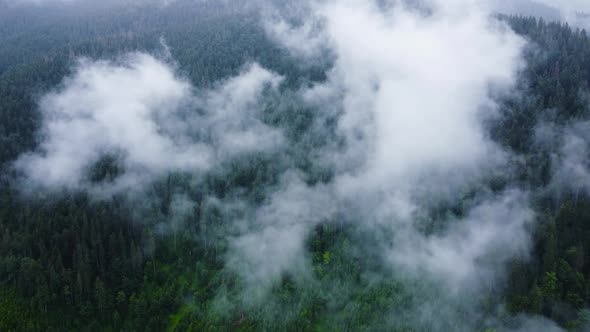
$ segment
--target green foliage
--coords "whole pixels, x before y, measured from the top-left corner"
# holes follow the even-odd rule
[[[42,322],[43,316],[31,309],[26,300],[20,297],[13,291],[2,289],[0,287],[0,331],[40,331],[45,326]]]

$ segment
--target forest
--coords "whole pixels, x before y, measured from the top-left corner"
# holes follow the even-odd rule
[[[0,331],[588,331],[590,327],[590,38],[584,29],[531,16],[456,14],[441,18],[420,8],[380,8],[402,23],[361,24],[361,18],[340,22],[337,13],[357,12],[358,17],[380,17],[372,7],[337,4],[318,10],[325,23],[306,24],[291,7],[276,9],[287,18],[264,23],[265,10],[223,1],[177,1],[167,5],[84,6],[61,5],[16,6],[0,1]],[[402,38],[429,38],[427,46]],[[387,108],[405,109],[388,118]],[[379,39],[392,37],[392,46],[381,44]],[[302,31],[303,39],[284,37]]]

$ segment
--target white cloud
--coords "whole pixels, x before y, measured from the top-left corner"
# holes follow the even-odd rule
[[[537,126],[536,131],[536,140],[539,147],[550,153],[552,158],[551,167],[551,179],[548,189],[558,196],[564,193],[584,194],[590,195],[590,135],[588,134],[590,127],[590,122],[580,122],[575,124],[563,127],[558,127],[548,123],[543,123]]]
[[[590,12],[590,2],[583,0],[536,0],[536,2],[540,3],[557,8],[561,10],[566,13],[585,12]]]
[[[485,200],[472,208],[462,220],[455,220],[444,234],[425,237],[414,230],[398,232],[395,237],[394,244],[390,251],[390,258],[394,264],[411,272],[412,279],[422,276],[433,276],[449,286],[448,290],[455,292],[484,283],[490,283],[504,271],[500,268],[515,256],[527,257],[530,246],[530,236],[528,227],[533,220],[534,213],[528,206],[527,197],[517,190],[504,193],[501,197]]]
[[[216,148],[215,152],[219,157],[224,158],[237,154],[252,151],[267,151],[281,143],[282,139],[280,131],[269,127],[260,121],[257,117],[259,110],[258,104],[260,96],[266,88],[277,89],[283,78],[255,64],[247,66],[245,73],[220,83],[216,89],[206,92],[204,96],[204,108],[209,112],[207,121],[205,125],[211,136],[212,142]],[[194,126],[204,125],[195,122]]]
[[[590,27],[590,19],[588,15],[590,14],[590,1],[584,0],[489,0],[488,2],[492,4],[496,10],[510,14],[515,14],[539,16],[551,21],[558,20],[566,22],[576,27],[585,28]]]
[[[199,91],[198,98],[189,82],[175,74],[171,66],[147,54],[133,53],[116,62],[81,60],[71,77],[67,78],[59,89],[43,97],[40,106],[44,122],[39,150],[21,156],[15,163],[32,185],[48,189],[64,188],[71,189],[89,189],[107,194],[134,189],[141,190],[143,185],[168,172],[197,172],[207,170],[215,163],[245,152],[270,149],[281,144],[281,134],[257,120],[257,100],[266,88],[276,89],[282,78],[255,65],[250,65],[238,76],[221,83],[215,90]],[[112,182],[91,183],[88,170],[106,154],[114,155],[118,160],[123,173]]]
[[[239,274],[244,280],[249,294],[245,297],[252,301],[256,301],[265,295],[269,288],[279,280],[285,272],[292,271],[297,278],[309,277],[307,268],[308,262],[306,253],[305,242],[312,228],[334,215],[336,211],[336,205],[329,187],[324,185],[309,186],[303,182],[299,174],[288,172],[282,177],[279,189],[271,194],[271,198],[254,213],[249,220],[240,221],[245,228],[240,235],[233,240],[228,256],[227,266]]]
[[[511,156],[488,137],[484,122],[496,115],[496,105],[490,95],[510,89],[523,65],[520,55],[525,42],[506,26],[493,18],[491,8],[478,1],[461,0],[428,2],[429,14],[390,3],[388,8],[376,1],[335,0],[311,2],[311,13],[299,27],[288,27],[284,21],[269,32],[298,56],[323,57],[322,48],[328,49],[335,59],[327,81],[303,92],[306,100],[321,109],[338,109],[341,115],[338,121],[338,133],[346,138],[344,149],[326,151],[325,156],[336,169],[335,180],[329,184],[332,195],[349,216],[378,233],[385,228],[398,235],[375,244],[383,246],[387,261],[408,272],[421,271],[459,291],[469,283],[475,288],[486,280],[495,278],[509,259],[526,254],[528,235],[525,226],[533,217],[524,193],[509,191],[482,201],[473,202],[465,218],[441,217],[433,222],[444,224],[458,223],[439,235],[427,235],[415,228],[415,222],[440,201],[458,202],[464,192],[481,186],[484,179],[498,172],[508,173]],[[288,239],[292,229],[275,226],[284,232],[273,238]],[[298,205],[311,194],[291,201]],[[290,238],[301,243],[305,237],[295,236]],[[397,241],[393,248],[386,245],[391,241]]]
[[[511,88],[522,65],[523,40],[492,16],[492,6],[477,0],[432,0],[423,2],[431,11],[426,13],[388,1],[346,0],[310,1],[299,26],[275,18],[265,24],[271,36],[299,57],[309,60],[329,54],[335,59],[326,81],[302,91],[304,99],[321,112],[340,114],[336,133],[345,139],[345,145],[329,144],[318,163],[329,163],[336,172],[331,182],[310,186],[301,175],[288,172],[261,207],[236,205],[246,210],[244,218],[236,220],[240,233],[231,239],[226,265],[240,275],[258,300],[285,273],[309,272],[305,242],[315,226],[336,216],[353,220],[375,235],[375,246],[382,249],[385,264],[412,276],[423,274],[460,294],[496,278],[510,258],[526,255],[529,237],[527,226],[534,217],[524,192],[512,189],[495,195],[485,190],[484,180],[498,173],[509,173],[511,155],[489,139],[484,121],[496,116],[496,105],[489,92],[500,93]],[[168,172],[204,172],[220,162],[246,152],[273,150],[282,143],[281,133],[259,121],[260,98],[268,89],[276,91],[283,79],[253,63],[238,76],[218,83],[213,90],[197,91],[175,73],[172,67],[146,54],[134,54],[119,62],[83,61],[61,88],[44,97],[41,106],[44,116],[43,140],[39,149],[20,158],[15,164],[33,184],[47,188],[62,187],[112,192],[133,189]],[[106,153],[116,153],[125,171],[114,183],[96,185],[88,181],[87,170]],[[428,217],[428,211],[441,202],[458,202],[465,199],[464,216],[448,214],[435,218],[439,231],[428,235],[417,228],[416,221]],[[464,198],[467,191],[477,191],[476,198]]]

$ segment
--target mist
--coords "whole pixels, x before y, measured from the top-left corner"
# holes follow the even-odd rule
[[[491,93],[501,94],[514,84],[522,64],[520,55],[525,42],[478,4],[469,1],[431,2],[429,16],[400,5],[383,8],[375,2],[351,1],[310,2],[309,16],[303,17],[301,25],[289,27],[285,20],[267,26],[271,35],[297,56],[309,59],[331,53],[335,59],[326,81],[302,92],[310,104],[337,107],[341,115],[338,121],[338,133],[345,138],[345,148],[325,151],[322,161],[333,164],[337,174],[329,185],[333,190],[330,196],[341,202],[346,222],[359,223],[373,235],[374,245],[380,248],[384,264],[390,264],[397,277],[413,279],[422,278],[440,281],[460,297],[477,288],[486,287],[502,272],[504,264],[513,257],[526,256],[529,246],[527,226],[534,218],[524,193],[514,190],[492,194],[488,193],[467,202],[464,216],[440,216],[433,222],[443,224],[435,234],[425,235],[416,220],[428,218],[428,212],[443,202],[461,200],[461,193],[477,188],[499,168],[509,171],[512,156],[488,138],[484,122],[496,116],[496,106]],[[300,245],[283,247],[281,257],[287,249],[290,253],[285,258],[299,257],[304,238],[290,227],[275,228],[287,220],[290,225],[298,220],[284,214],[274,222],[272,230],[275,238],[298,239]],[[260,255],[254,248],[243,249],[246,242],[240,241],[240,254]],[[263,233],[249,245],[256,246],[267,236]],[[457,322],[456,330],[473,328]],[[296,224],[311,229],[313,222]],[[257,265],[256,272],[269,270]],[[274,269],[283,266],[270,261]],[[390,237],[378,236],[385,230]],[[445,329],[442,325],[431,329]]]
[[[513,1],[505,0],[496,0],[494,3],[496,10],[506,14],[512,14],[536,16],[552,21],[561,21],[566,22],[575,27],[586,29],[590,26],[590,22],[587,15],[590,11],[590,5],[587,1],[581,0],[517,0]]]
[[[174,73],[174,66],[143,52],[126,55],[115,61],[81,59],[74,70],[74,74],[66,79],[57,90],[44,96],[39,103],[44,122],[40,137],[42,141],[38,150],[24,155],[15,162],[15,168],[21,172],[29,190],[43,189],[52,190],[86,190],[99,194],[108,195],[142,189],[160,177],[172,172],[198,173],[206,171],[222,161],[240,154],[261,150],[266,151],[281,144],[281,134],[256,119],[257,100],[265,89],[276,89],[281,81],[280,77],[253,64],[245,66],[241,75],[219,83],[215,89],[196,91],[187,80]],[[106,157],[112,157],[116,164],[109,178],[93,178],[91,167]]]
[[[556,16],[578,27],[584,24],[579,14],[590,10],[584,1],[536,1],[507,4],[500,1],[452,0],[405,1],[311,0],[285,5],[263,0],[251,4],[260,10],[243,20],[256,23],[277,60],[269,61],[255,52],[231,61],[234,67],[219,65],[224,75],[202,85],[197,81],[209,68],[184,66],[177,45],[193,46],[179,38],[172,44],[162,32],[155,48],[119,52],[113,56],[75,58],[60,83],[43,92],[35,103],[40,119],[34,146],[9,163],[16,176],[11,182],[26,200],[34,201],[45,195],[61,197],[83,193],[94,203],[117,201],[133,210],[133,222],[155,227],[144,250],[156,274],[156,235],[163,239],[174,235],[174,248],[214,260],[213,278],[222,285],[212,291],[211,311],[220,319],[230,321],[236,313],[252,313],[268,330],[285,328],[287,320],[296,320],[305,301],[324,302],[328,316],[326,324],[345,328],[358,306],[364,290],[383,285],[403,300],[387,302],[382,317],[372,317],[364,324],[368,330],[467,331],[494,329],[498,331],[563,331],[554,321],[531,314],[512,314],[502,294],[509,285],[512,262],[531,262],[539,223],[547,215],[537,204],[540,196],[560,197],[567,191],[590,196],[590,150],[587,121],[557,124],[550,121],[534,123],[534,148],[551,156],[550,181],[536,188],[525,182],[518,168],[527,162],[523,153],[492,137],[492,124],[502,123],[504,100],[523,96],[531,42],[515,32],[498,12]],[[331,260],[350,266],[352,277],[331,271]],[[287,305],[278,294],[286,284],[290,287]],[[201,295],[194,292],[185,298],[187,308]],[[166,2],[167,10],[174,12],[175,2]],[[196,258],[186,266],[204,264]],[[214,48],[216,43],[206,40],[205,46]]]

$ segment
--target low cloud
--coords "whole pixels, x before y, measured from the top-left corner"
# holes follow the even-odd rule
[[[590,127],[590,122],[581,122],[568,125],[562,127],[548,123],[542,123],[536,127],[536,142],[539,148],[543,151],[547,151],[551,157],[551,178],[548,188],[553,194],[560,195],[569,193],[577,195],[590,195],[590,137],[589,133]]]
[[[583,0],[536,0],[536,2],[540,3],[560,9],[563,13],[590,13],[590,2]]]
[[[279,30],[297,35],[285,39],[284,46],[290,48],[293,40],[311,38],[310,48],[317,44],[315,40],[328,41],[319,47],[328,47],[336,58],[327,82],[313,87],[305,93],[309,101],[317,105],[332,105],[336,102],[342,113],[338,123],[339,133],[346,138],[346,148],[325,153],[338,171],[332,186],[338,198],[349,203],[365,223],[402,227],[439,200],[457,201],[465,190],[492,175],[497,167],[508,167],[510,156],[487,136],[484,120],[496,116],[496,106],[490,95],[491,90],[499,92],[510,87],[516,78],[521,64],[520,54],[524,42],[504,25],[492,19],[482,7],[471,1],[431,2],[433,12],[427,16],[406,7],[394,6],[386,9],[371,1],[312,2],[313,14],[301,28],[284,29],[284,22],[279,24]],[[302,51],[299,44],[294,50],[298,54],[316,55],[313,49]],[[422,242],[426,251],[434,243],[425,237]],[[514,225],[521,225],[526,214],[518,214]],[[490,243],[501,237],[501,233],[491,232]],[[322,27],[314,36],[306,26]],[[276,29],[271,29],[271,34],[276,35]],[[410,252],[421,252],[414,247]]]
[[[176,74],[172,66],[148,54],[133,53],[114,61],[80,60],[71,76],[65,79],[60,88],[43,97],[39,105],[43,120],[39,148],[20,157],[14,164],[33,188],[80,190],[87,189],[96,193],[109,194],[138,189],[157,178],[170,172],[201,172],[224,160],[246,152],[266,150],[281,144],[281,134],[257,120],[257,100],[265,89],[276,89],[282,78],[254,64],[246,67],[240,75],[219,83],[215,89],[197,92],[187,80]],[[108,181],[93,181],[92,170],[105,156],[113,159],[114,177]]]
[[[296,100],[305,102],[300,107],[314,110],[316,119],[334,118],[334,140],[308,153],[312,166],[330,168],[329,176],[315,182],[299,168],[281,165],[277,170],[278,182],[265,189],[260,203],[254,204],[237,194],[230,197],[204,197],[203,204],[230,211],[227,222],[232,231],[224,258],[227,270],[242,277],[247,301],[262,301],[285,274],[314,278],[306,242],[317,226],[329,221],[353,226],[369,237],[369,246],[380,253],[382,278],[424,281],[446,295],[428,302],[444,308],[438,315],[424,303],[404,308],[422,321],[448,319],[449,325],[433,325],[432,331],[453,325],[456,330],[470,330],[477,324],[459,316],[463,308],[474,306],[467,312],[482,316],[473,294],[501,280],[506,264],[512,259],[526,257],[530,246],[530,229],[535,218],[526,190],[513,187],[491,190],[489,181],[511,179],[514,156],[490,139],[486,121],[498,117],[496,99],[512,89],[523,66],[522,52],[526,42],[496,17],[490,3],[472,0],[423,0],[417,8],[403,1],[332,0],[310,1],[292,17],[282,18],[275,13],[263,23],[270,37],[304,63],[330,58],[326,81],[300,87]],[[221,81],[208,90],[197,90],[169,64],[150,55],[135,52],[116,61],[82,60],[59,88],[42,98],[40,106],[44,121],[38,149],[22,156],[14,164],[31,188],[85,190],[103,195],[137,190],[171,172],[203,174],[233,158],[251,153],[276,152],[287,143],[281,130],[261,121],[262,101],[267,93],[281,94],[282,77],[255,64],[245,66],[240,75]],[[566,176],[581,168],[576,156],[588,147],[578,139],[581,133],[573,128],[566,134],[561,154]],[[187,218],[194,206],[185,195],[172,198],[173,227]],[[112,178],[93,179],[91,172],[107,158],[116,166]],[[537,318],[525,318],[517,326],[538,326]]]
[[[524,65],[520,55],[526,43],[503,23],[493,18],[493,8],[476,1],[427,1],[420,10],[393,2],[335,0],[309,2],[310,11],[295,24],[289,19],[277,22],[274,16],[267,27],[270,35],[297,56],[312,59],[330,54],[334,59],[327,80],[302,91],[305,100],[319,110],[338,114],[337,133],[345,141],[341,146],[326,149],[318,162],[331,165],[335,173],[333,179],[325,185],[340,213],[336,217],[355,224],[371,234],[370,240],[380,249],[384,265],[393,270],[397,278],[424,279],[439,283],[457,295],[442,299],[451,309],[461,307],[458,300],[494,284],[503,274],[506,264],[515,257],[527,257],[530,240],[530,227],[535,218],[525,190],[509,189],[495,193],[487,190],[486,181],[493,178],[511,176],[512,155],[492,141],[484,124],[497,116],[495,98],[510,90]],[[274,251],[288,250],[289,255],[278,255],[281,264],[271,259],[258,261],[256,270],[277,276],[301,264],[304,234],[313,228],[315,214],[302,218],[284,218],[289,226],[283,226],[281,218],[275,218],[263,229],[272,231],[272,236],[246,234],[236,242],[240,253],[256,253],[260,241],[242,239],[282,239],[271,244]],[[439,206],[445,206],[462,202],[461,213],[431,214]],[[312,193],[289,199],[296,206],[311,204]],[[451,325],[460,330],[473,329],[472,323],[456,321]],[[430,223],[435,231],[425,232],[420,222]],[[419,315],[421,308],[408,309]]]
[[[288,172],[282,178],[277,191],[272,191],[269,200],[255,211],[249,220],[240,221],[243,228],[240,235],[232,240],[227,263],[229,267],[244,279],[248,301],[257,301],[266,295],[269,288],[278,282],[286,272],[291,272],[297,280],[311,277],[305,242],[314,227],[333,218],[337,211],[334,196],[330,191],[330,187],[325,185],[308,186],[298,173]]]
[[[545,19],[553,21],[563,21],[573,26],[586,29],[590,27],[590,2],[583,0],[493,0],[489,2],[493,5],[495,9],[501,12],[511,14],[528,15],[542,17]]]
[[[395,234],[389,257],[394,264],[411,272],[412,278],[418,278],[425,275],[439,278],[450,287],[449,290],[454,292],[481,284],[490,284],[505,271],[501,268],[515,256],[524,258],[528,256],[530,245],[529,227],[534,219],[534,213],[528,206],[528,198],[520,191],[509,191],[500,196],[478,202],[461,220],[447,221],[451,225],[443,234],[426,237],[413,229]]]

